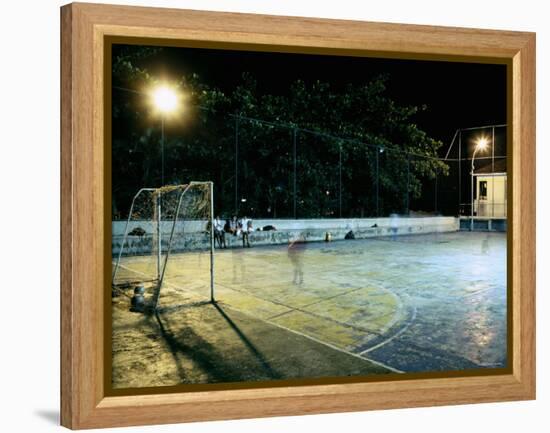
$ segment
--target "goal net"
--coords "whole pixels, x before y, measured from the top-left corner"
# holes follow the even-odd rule
[[[188,184],[168,186],[157,188],[142,188],[133,198],[128,217],[125,222],[113,223],[112,253],[113,259],[112,286],[115,294],[124,293],[131,297],[136,290],[143,295],[144,309],[155,310],[162,303],[162,307],[189,302],[213,300],[213,229],[212,225],[213,211],[213,194],[211,182],[192,182]]]

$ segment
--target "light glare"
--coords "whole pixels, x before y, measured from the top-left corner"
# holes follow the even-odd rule
[[[488,145],[489,141],[486,137],[480,137],[477,141],[477,149],[482,151],[486,149]]]
[[[153,95],[153,101],[155,105],[160,111],[164,113],[168,113],[173,111],[177,108],[178,104],[178,98],[175,92],[171,89],[165,86],[161,86],[154,90]]]

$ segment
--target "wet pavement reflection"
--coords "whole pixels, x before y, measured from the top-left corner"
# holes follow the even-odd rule
[[[459,370],[486,367],[505,367],[506,360],[506,235],[502,233],[459,233],[405,236],[324,243],[305,243],[302,237],[286,245],[216,251],[216,291],[219,302],[250,315],[340,349],[381,363],[397,371],[409,372]],[[183,287],[196,293],[207,290],[207,261],[187,254],[173,260],[167,272],[167,282],[172,287]]]

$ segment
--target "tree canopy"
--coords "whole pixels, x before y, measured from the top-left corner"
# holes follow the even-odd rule
[[[254,218],[315,217],[358,217],[406,211],[412,200],[421,198],[424,184],[448,172],[448,166],[437,158],[441,142],[431,138],[414,123],[414,114],[427,108],[402,105],[387,96],[386,87],[390,77],[385,75],[367,78],[362,85],[350,84],[338,88],[329,82],[296,80],[285,93],[275,94],[264,89],[252,74],[244,72],[240,83],[228,92],[202,80],[196,73],[182,74],[173,85],[183,97],[183,110],[174,117],[165,118],[166,135],[164,143],[165,183],[185,183],[191,180],[214,180],[217,213],[227,216],[234,213],[246,213]],[[113,217],[125,218],[131,198],[140,187],[160,185],[160,120],[148,104],[147,90],[158,82],[143,65],[145,59],[153,58],[161,49],[128,47],[118,51],[113,60],[113,92],[112,105]]]

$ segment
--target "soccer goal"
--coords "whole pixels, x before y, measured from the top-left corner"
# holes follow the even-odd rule
[[[136,290],[143,295],[144,308],[153,311],[157,309],[161,292],[169,292],[173,295],[187,291],[193,295],[194,299],[201,298],[214,302],[214,243],[213,220],[213,182],[190,182],[189,184],[166,186],[159,188],[142,188],[134,196],[122,234],[117,232],[122,228],[120,224],[113,223],[113,239],[112,243],[113,259],[112,285],[114,291]],[[200,281],[196,280],[199,273]]]

